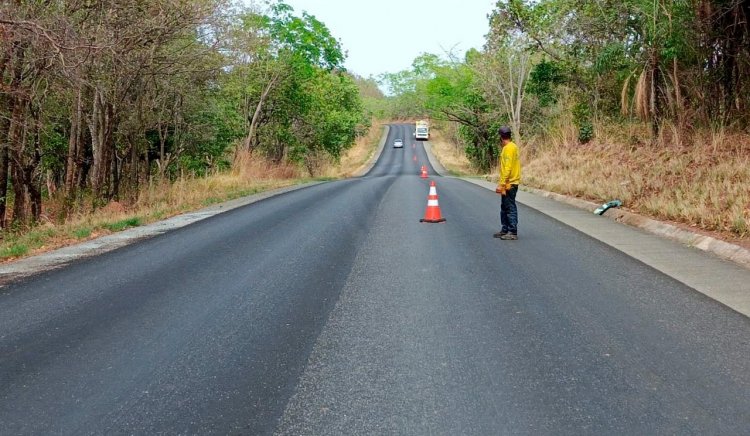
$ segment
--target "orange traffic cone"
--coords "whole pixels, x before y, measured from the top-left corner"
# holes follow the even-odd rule
[[[417,162],[417,158],[415,154],[413,157],[413,161],[416,162]]]
[[[427,170],[426,166],[423,165],[421,168],[421,178],[424,179],[428,178]]]
[[[445,222],[447,220],[441,216],[441,212],[439,207],[438,198],[436,191],[436,185],[434,181],[431,181],[430,187],[427,206],[424,219],[420,219],[420,222],[435,223]]]

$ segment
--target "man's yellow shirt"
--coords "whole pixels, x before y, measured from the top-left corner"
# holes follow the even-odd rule
[[[516,185],[520,184],[521,174],[521,169],[518,146],[513,142],[509,142],[503,146],[500,157],[499,180],[499,185]]]

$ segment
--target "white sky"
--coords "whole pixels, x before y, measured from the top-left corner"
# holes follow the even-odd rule
[[[419,54],[427,52],[441,55],[450,50],[462,58],[465,52],[471,48],[481,49],[489,27],[487,15],[493,10],[496,0],[467,0],[459,1],[437,0],[283,0],[294,8],[297,15],[305,10],[327,26],[335,38],[339,39],[348,56],[345,64],[348,70],[364,77],[374,76],[385,72],[396,72],[410,68],[412,62]]]

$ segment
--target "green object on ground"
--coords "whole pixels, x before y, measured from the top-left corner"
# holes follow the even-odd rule
[[[613,200],[609,202],[608,202],[597,208],[594,212],[594,214],[601,215],[609,209],[613,207],[620,207],[623,203],[619,200]]]

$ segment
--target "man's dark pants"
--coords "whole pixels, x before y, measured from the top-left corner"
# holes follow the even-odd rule
[[[501,197],[501,223],[502,227],[501,231],[513,234],[517,234],[518,216],[516,202],[516,196],[518,189],[518,185],[511,185],[511,187],[504,196]]]

